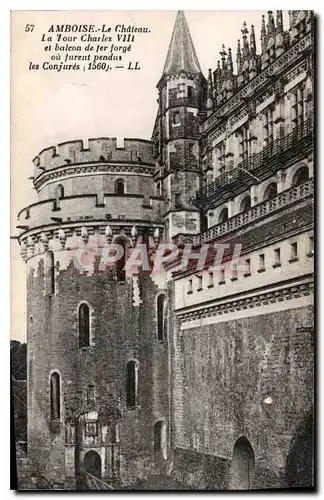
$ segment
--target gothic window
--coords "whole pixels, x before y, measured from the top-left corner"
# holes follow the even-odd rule
[[[246,124],[240,129],[239,134],[239,147],[240,155],[239,162],[243,161],[247,159],[249,154],[249,139],[248,124]]]
[[[53,372],[51,375],[50,380],[50,404],[51,420],[59,420],[60,418],[60,376],[57,372]]]
[[[98,434],[97,422],[95,421],[87,421],[86,424],[85,428],[85,432],[87,436],[97,436]]]
[[[216,152],[217,162],[219,166],[218,169],[218,171],[220,175],[224,172],[225,172],[225,143],[224,141],[222,142],[216,146]]]
[[[126,366],[126,405],[129,407],[135,407],[137,404],[138,382],[138,369],[136,361],[129,361]]]
[[[79,342],[79,348],[88,347],[90,344],[90,311],[89,306],[85,303],[83,303],[79,305],[78,318]]]
[[[45,293],[47,296],[52,295],[55,293],[55,279],[54,258],[54,254],[50,249],[45,255]]]
[[[273,109],[274,108],[270,107],[264,112],[264,124],[263,128],[264,146],[269,146],[273,144],[274,137],[273,132]]]
[[[305,92],[302,87],[293,90],[291,94],[292,110],[292,126],[294,130],[301,131],[303,127],[305,110],[304,96]]]
[[[165,339],[165,308],[166,304],[165,295],[161,294],[160,294],[157,299],[157,337],[160,342],[163,342]]]
[[[115,194],[119,196],[121,196],[125,194],[125,188],[124,181],[121,179],[117,179],[115,183]]]

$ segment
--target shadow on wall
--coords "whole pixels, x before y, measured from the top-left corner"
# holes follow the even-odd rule
[[[314,452],[314,442],[313,431],[314,425],[313,412],[311,412],[301,423],[297,429],[291,443],[290,450],[286,463],[286,480],[287,486],[293,488],[304,487],[314,487],[314,482],[313,474],[314,466],[313,462]]]

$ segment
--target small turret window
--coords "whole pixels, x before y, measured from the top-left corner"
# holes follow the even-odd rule
[[[121,196],[125,194],[125,185],[123,180],[122,179],[118,179],[115,183],[115,194],[119,196]]]

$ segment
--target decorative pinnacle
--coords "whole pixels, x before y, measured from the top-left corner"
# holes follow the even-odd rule
[[[232,53],[231,48],[228,48],[227,66],[227,70],[231,72],[232,74],[233,72],[233,68]]]
[[[267,34],[275,34],[275,25],[272,11],[268,11],[268,19]]]
[[[225,50],[225,46],[226,45],[222,44],[222,51],[220,51],[221,58],[222,62],[222,69],[226,69],[226,63],[225,65],[226,55],[227,55]]]
[[[212,98],[213,84],[212,75],[212,71],[210,68],[208,71],[207,88],[207,98]]]
[[[241,52],[240,41],[238,38],[237,45],[237,53],[236,57],[237,67],[237,72],[239,73],[241,70],[242,63]]]
[[[265,19],[265,15],[262,15],[262,19],[261,34],[261,38],[266,36],[266,32]]]
[[[256,43],[255,38],[254,25],[251,25],[250,38],[250,51],[252,56],[255,56],[256,54]]]
[[[283,31],[283,19],[282,10],[277,10],[276,15],[276,25],[277,33],[282,33]]]

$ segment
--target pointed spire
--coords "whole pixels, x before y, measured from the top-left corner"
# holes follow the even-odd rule
[[[168,74],[174,74],[183,71],[197,74],[202,73],[189,30],[185,16],[182,10],[178,12],[173,31],[163,71],[163,75]]]
[[[237,53],[236,57],[237,67],[237,73],[239,74],[241,72],[242,66],[242,61],[241,52],[240,41],[238,38],[237,45]]]
[[[251,25],[250,38],[250,53],[253,58],[256,54],[256,43],[255,38],[254,25]]]
[[[225,70],[226,68],[226,55],[227,55],[225,50],[225,46],[226,45],[222,44],[222,50],[220,52],[222,63],[222,69]]]

